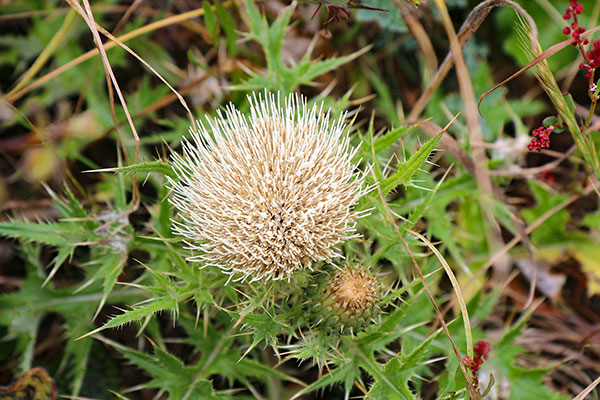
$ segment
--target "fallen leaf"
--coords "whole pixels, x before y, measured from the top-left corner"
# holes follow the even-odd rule
[[[0,400],[57,400],[57,394],[56,385],[45,369],[38,367],[30,370],[23,374],[16,382],[9,386],[5,387],[0,387]]]

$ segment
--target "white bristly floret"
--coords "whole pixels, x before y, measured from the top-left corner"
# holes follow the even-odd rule
[[[183,141],[183,155],[173,154],[173,165],[179,180],[169,180],[173,193],[170,201],[179,210],[179,218],[174,223],[174,232],[184,237],[187,247],[200,253],[188,259],[207,265],[214,265],[240,280],[289,279],[291,273],[302,268],[310,268],[313,262],[322,261],[329,262],[340,255],[336,245],[356,236],[355,220],[362,215],[351,210],[364,193],[364,175],[351,160],[358,149],[351,149],[344,124],[345,114],[330,123],[330,113],[323,110],[323,105],[308,108],[304,97],[292,95],[285,99],[283,108],[279,97],[268,93],[265,100],[262,96],[250,95],[250,117],[244,116],[231,103],[223,116],[219,111],[217,120],[209,121],[210,133],[200,121],[196,132],[192,131],[193,142]]]

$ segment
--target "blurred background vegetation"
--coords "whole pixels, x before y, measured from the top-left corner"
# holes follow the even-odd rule
[[[517,27],[520,20],[514,8],[500,4],[486,16],[463,49],[467,75],[452,69],[432,92],[423,96],[450,49],[443,12],[433,0],[298,1],[292,4],[283,1],[101,0],[90,5],[96,23],[117,37],[176,89],[195,117],[202,120],[230,102],[246,111],[248,91],[302,92],[313,102],[323,101],[337,115],[346,109],[354,110],[353,144],[362,143],[360,157],[376,165],[377,177],[389,185],[387,204],[395,217],[433,242],[458,277],[471,318],[473,339],[487,339],[493,348],[487,371],[496,378],[488,399],[568,398],[578,395],[600,375],[600,214],[596,179],[568,133],[553,133],[549,150],[528,152],[531,131],[556,112],[532,72],[526,72],[484,98],[478,111],[459,89],[468,80],[474,100],[529,62]],[[404,288],[384,309],[390,316],[380,333],[390,339],[371,343],[380,370],[357,361],[356,368],[324,380],[317,367],[288,360],[280,363],[268,346],[282,339],[268,336],[272,326],[259,319],[247,322],[260,341],[239,345],[231,321],[242,317],[201,306],[239,298],[233,289],[218,289],[223,277],[214,273],[208,281],[197,278],[198,271],[173,254],[167,189],[160,169],[188,131],[191,117],[176,95],[134,55],[104,37],[107,56],[137,132],[133,132],[116,92],[108,92],[104,66],[88,26],[71,2],[46,0],[0,1],[0,243],[0,385],[7,385],[35,366],[45,367],[56,381],[59,393],[77,398],[183,398],[192,382],[198,390],[190,398],[235,398],[288,398],[303,389],[299,382],[321,382],[301,398],[335,399],[349,395],[376,398],[407,398],[386,386],[407,387],[417,399],[452,398],[462,384],[456,379],[458,362],[440,333],[434,310],[417,281],[411,261],[386,219],[384,208],[372,194],[373,216],[360,227],[368,245],[348,244],[344,250],[392,275],[395,289]],[[451,325],[451,333],[464,356],[466,339],[451,283],[430,251],[413,238],[409,244],[431,279],[438,305]],[[570,45],[547,59],[563,94],[571,93],[575,118],[585,118],[590,102],[578,51]],[[569,1],[523,0],[518,2],[533,20],[543,50],[565,39],[563,13]],[[456,32],[477,6],[479,1],[451,0],[444,2]],[[599,24],[600,2],[582,0],[581,26],[594,27]],[[153,166],[129,170],[137,175],[85,172],[91,170],[128,166],[140,163]],[[394,364],[380,354],[400,352],[415,356]],[[180,267],[174,280],[195,284],[168,286],[172,265]],[[95,330],[120,326],[97,336],[74,340]],[[244,365],[237,363],[244,351],[258,345]],[[112,318],[137,303],[141,306],[119,320]],[[217,341],[225,330],[231,336],[225,344]],[[316,357],[305,348],[296,358]],[[589,137],[600,147],[598,131]],[[207,359],[216,345],[221,353]],[[430,141],[448,125],[445,135]]]

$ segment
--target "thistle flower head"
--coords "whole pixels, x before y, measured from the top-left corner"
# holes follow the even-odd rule
[[[174,232],[184,237],[188,248],[200,252],[188,259],[216,266],[240,280],[289,279],[291,273],[302,268],[311,268],[312,262],[329,261],[340,255],[335,245],[356,236],[355,221],[361,214],[351,210],[364,193],[364,176],[352,161],[356,149],[350,150],[349,139],[345,132],[344,115],[331,123],[329,112],[323,112],[323,105],[308,107],[304,98],[297,95],[287,96],[282,107],[279,96],[268,94],[264,97],[249,96],[250,116],[245,116],[232,105],[227,106],[224,116],[219,111],[217,120],[209,120],[210,132],[200,122],[197,132],[192,132],[193,142],[183,141],[183,155],[173,155],[173,164],[179,180],[170,182],[173,190],[172,203],[179,210],[180,220],[174,222]]]
[[[312,292],[308,294],[310,302],[316,311],[315,316],[318,325],[325,329],[343,332],[348,328],[351,332],[361,329],[366,326],[376,313],[381,292],[380,280],[366,268],[361,266],[348,266],[333,273],[323,274],[316,284]]]
[[[328,290],[329,293],[335,301],[338,308],[343,310],[348,313],[353,313],[365,311],[370,311],[374,306],[378,290],[378,281],[368,271],[362,268],[350,268],[339,271],[331,281]]]

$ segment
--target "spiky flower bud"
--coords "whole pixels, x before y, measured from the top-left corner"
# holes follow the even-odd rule
[[[187,247],[201,253],[188,259],[219,267],[232,276],[238,272],[238,280],[289,279],[291,273],[302,268],[310,268],[314,261],[330,261],[340,255],[335,245],[355,236],[355,220],[361,215],[351,210],[364,193],[364,176],[352,161],[356,151],[350,147],[344,124],[345,114],[330,124],[330,114],[323,111],[323,105],[309,108],[302,96],[290,95],[281,106],[280,96],[268,95],[264,98],[254,95],[248,97],[250,104],[250,116],[245,116],[229,104],[224,117],[219,111],[217,120],[209,120],[210,132],[199,122],[198,132],[192,132],[194,143],[183,141],[183,155],[173,155],[173,164],[179,180],[170,182],[174,193],[170,201],[179,210],[180,220],[174,222],[174,233],[184,236]]]
[[[335,330],[343,331],[347,329],[355,331],[365,326],[372,319],[377,308],[380,291],[379,280],[363,267],[347,267],[332,275],[328,275],[318,286],[317,292],[312,301],[317,311],[318,323]]]

